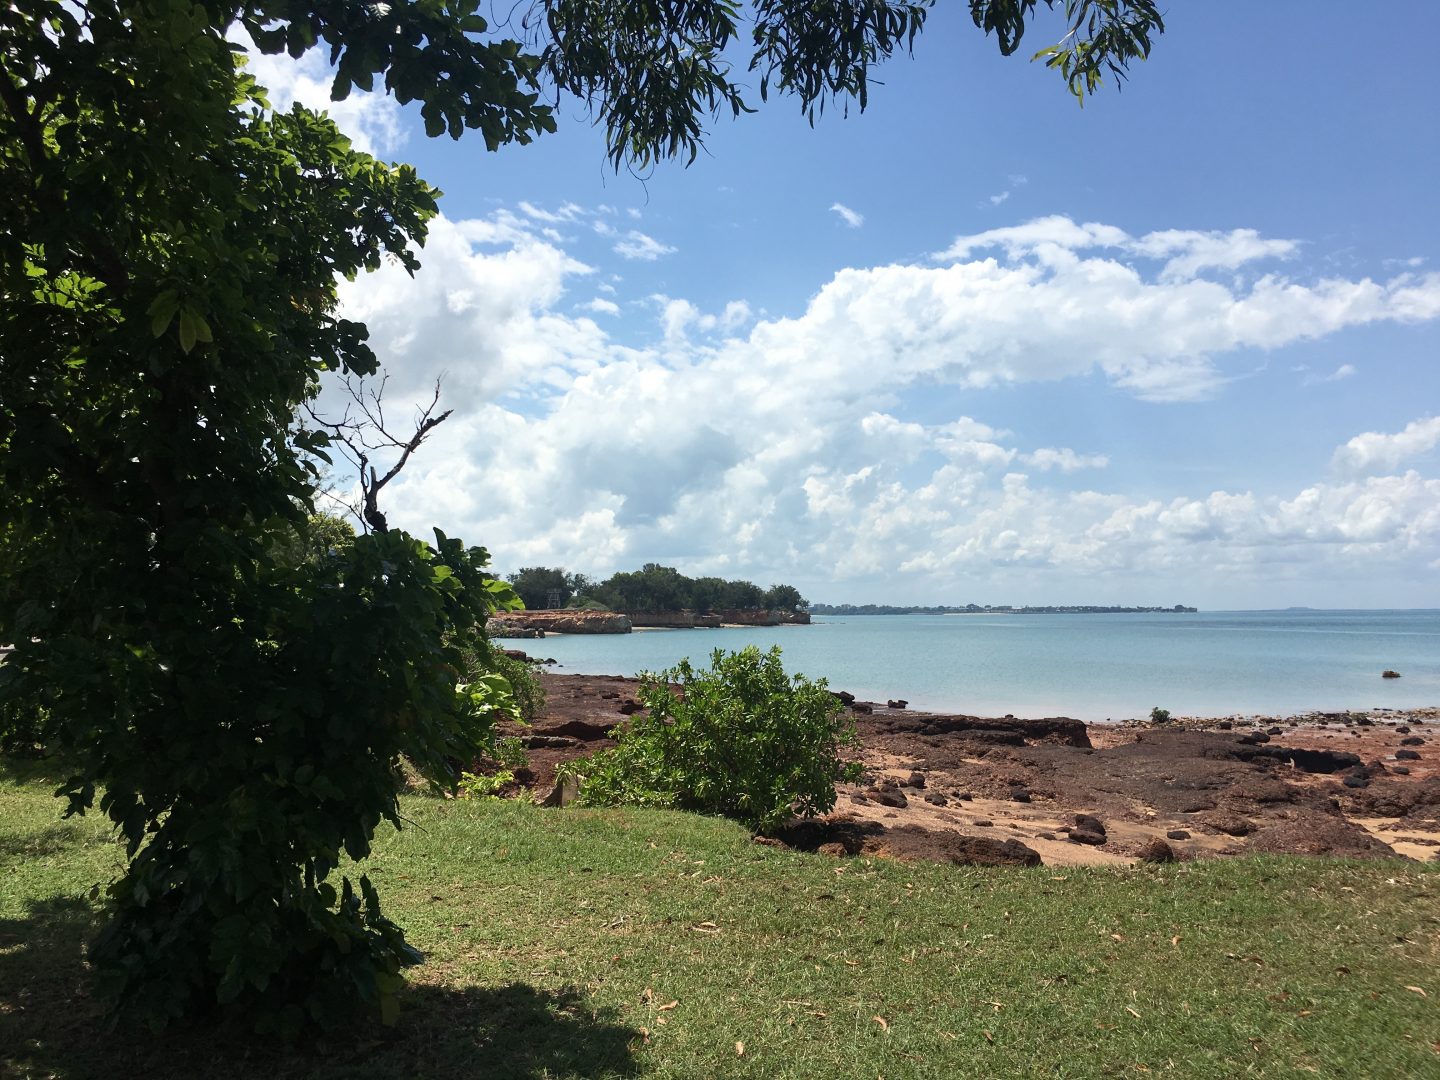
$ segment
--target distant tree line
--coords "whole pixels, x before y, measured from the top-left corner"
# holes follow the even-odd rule
[[[656,611],[692,610],[703,613],[735,609],[806,610],[808,602],[793,585],[776,584],[765,590],[750,581],[709,577],[691,578],[670,567],[648,562],[638,571],[618,572],[603,580],[594,580],[582,574],[568,572],[563,568],[525,567],[507,577],[528,610],[542,610],[553,607],[584,607],[609,610]]]

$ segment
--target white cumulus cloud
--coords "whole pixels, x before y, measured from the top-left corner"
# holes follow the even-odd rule
[[[342,287],[345,315],[365,319],[392,377],[388,398],[400,410],[445,373],[446,405],[456,411],[388,491],[392,521],[418,532],[433,524],[491,547],[503,569],[536,562],[603,574],[638,560],[660,559],[692,572],[827,583],[911,579],[941,590],[968,582],[1123,581],[1214,573],[1218,579],[1256,582],[1381,572],[1410,575],[1440,558],[1440,482],[1413,472],[1380,476],[1440,443],[1440,419],[1419,420],[1398,434],[1361,434],[1337,450],[1333,478],[1278,492],[1253,491],[1242,481],[1199,491],[1105,491],[1101,471],[1137,453],[1129,440],[1056,447],[1039,420],[1005,430],[985,419],[986,387],[1092,377],[1135,397],[1190,400],[1223,390],[1234,353],[1300,343],[1376,321],[1414,321],[1440,314],[1440,277],[1305,281],[1263,277],[1248,286],[1142,272],[1099,249],[1113,227],[1054,223],[1012,241],[1014,256],[839,270],[789,316],[760,315],[743,299],[713,309],[678,295],[629,296],[542,231],[551,223],[522,211],[466,221],[437,220],[414,281],[390,268]],[[615,314],[621,304],[649,304],[656,321],[620,340],[590,316]],[[1177,247],[1167,240],[1154,260],[1174,259]]]
[[[295,60],[287,54],[266,55],[258,51],[243,30],[237,30],[235,40],[248,48],[247,66],[258,82],[268,90],[268,97],[273,108],[283,112],[296,102],[310,109],[328,113],[359,151],[379,156],[393,155],[406,141],[400,107],[394,98],[382,93],[352,89],[344,101],[336,102],[329,99],[334,73],[325,61],[322,49],[312,49]]]
[[[1410,422],[1401,432],[1391,434],[1368,432],[1355,436],[1335,451],[1333,461],[1337,468],[1348,473],[1369,473],[1393,471],[1404,461],[1431,451],[1440,443],[1440,416]]]

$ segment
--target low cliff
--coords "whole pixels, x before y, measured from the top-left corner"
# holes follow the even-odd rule
[[[496,616],[487,621],[486,632],[491,638],[542,636],[546,633],[589,634],[619,634],[631,632],[633,623],[624,613],[572,609],[508,612]]]
[[[771,626],[786,624],[809,625],[810,617],[807,612],[773,609],[727,609],[720,613],[724,623],[738,625]]]
[[[711,613],[701,614],[691,610],[670,611],[628,610],[623,613],[631,620],[633,626],[641,628],[719,628],[722,624],[721,615]]]

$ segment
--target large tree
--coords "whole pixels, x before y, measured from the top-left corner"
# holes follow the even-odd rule
[[[486,553],[438,534],[430,544],[383,526],[334,549],[307,541],[325,437],[293,422],[326,371],[365,376],[378,367],[362,326],[337,315],[336,282],[394,259],[412,270],[438,195],[411,170],[358,154],[328,119],[301,108],[272,113],[231,39],[242,27],[263,52],[324,50],[335,68],[334,97],[379,86],[403,101],[418,101],[429,133],[477,131],[491,150],[555,129],[550,95],[569,91],[592,105],[617,163],[694,156],[709,114],[747,110],[727,52],[747,16],[760,94],[792,93],[811,114],[833,98],[865,100],[870,66],[914,40],[929,4],[870,0],[760,0],[747,10],[725,0],[540,0],[518,40],[490,28],[474,0],[205,0],[8,0],[0,19],[0,486],[0,638],[16,645],[0,672],[0,716],[46,716],[44,739],[75,765],[64,792],[74,813],[98,804],[125,837],[130,865],[110,891],[110,920],[90,954],[109,993],[153,1022],[228,1004],[264,1025],[291,1029],[342,1018],[359,1002],[391,1010],[401,967],[417,959],[364,877],[334,881],[343,856],[362,858],[381,819],[398,824],[396,762],[405,753],[437,777],[477,748],[506,693],[502,679],[459,682],[487,614],[514,595],[486,572]],[[1147,53],[1162,20],[1150,0],[1044,0],[1063,9],[1071,32],[1049,55],[1075,92]],[[1013,52],[1037,0],[970,0],[975,24]]]

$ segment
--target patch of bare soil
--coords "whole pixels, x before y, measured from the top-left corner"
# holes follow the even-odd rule
[[[1440,719],[1432,709],[1410,714],[1332,714],[1307,717],[1304,723],[1253,718],[1157,725],[1086,725],[1072,718],[994,718],[929,714],[852,701],[865,775],[859,784],[838,786],[836,810],[823,818],[793,823],[776,838],[789,846],[841,855],[874,855],[980,865],[1128,864],[1145,859],[1224,857],[1260,852],[1330,856],[1435,858],[1440,845]],[[524,781],[542,798],[552,790],[557,765],[607,746],[606,733],[638,709],[635,679],[545,674],[546,710],[533,726],[506,729],[526,741],[532,762]]]

